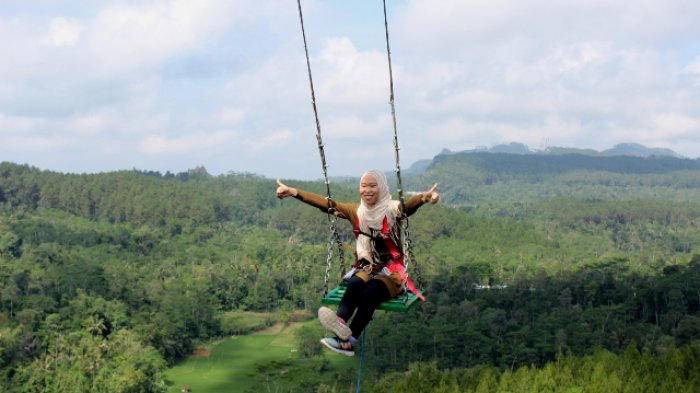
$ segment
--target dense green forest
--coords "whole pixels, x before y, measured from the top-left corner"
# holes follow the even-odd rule
[[[599,157],[580,154],[548,155],[530,155],[495,153],[456,153],[436,156],[423,172],[408,181],[408,186],[418,190],[421,183],[438,180],[441,184],[445,202],[451,205],[475,209],[487,214],[493,214],[507,207],[517,210],[521,206],[534,202],[559,198],[593,201],[630,200],[659,200],[681,202],[700,202],[700,159],[682,159],[670,157],[643,157],[621,156]]]
[[[700,349],[697,344],[680,349],[673,349],[661,356],[655,358],[648,353],[640,353],[635,344],[631,343],[622,355],[616,355],[606,350],[599,350],[592,354],[580,357],[558,355],[556,359],[540,368],[525,366],[514,369],[505,369],[483,365],[464,369],[439,370],[434,363],[413,363],[407,372],[388,373],[375,385],[372,391],[380,393],[399,393],[430,392],[443,393],[472,392],[487,393],[514,392],[575,392],[579,393],[668,392],[696,392],[700,383],[697,377],[700,365],[697,361]]]
[[[530,156],[479,153],[438,156],[423,173],[405,179],[410,189],[422,190],[439,180],[446,204],[423,207],[410,223],[428,300],[407,314],[378,314],[368,330],[367,385],[378,391],[521,391],[512,386],[565,386],[572,392],[597,391],[601,378],[623,382],[617,392],[653,380],[658,391],[696,391],[700,386],[699,353],[700,323],[700,165],[697,160],[628,157]],[[239,310],[266,311],[316,310],[322,292],[328,221],[322,213],[294,201],[274,199],[275,181],[251,174],[208,175],[203,167],[176,174],[132,170],[98,174],[63,174],[10,163],[0,163],[0,390],[11,392],[162,392],[165,388],[163,370],[189,354],[198,342],[242,332],[235,318]],[[308,371],[308,381],[278,379],[283,391],[346,391],[350,375],[338,376],[338,385],[322,384]],[[356,199],[353,179],[333,185],[337,200]],[[300,353],[299,370],[324,367],[314,351]],[[322,193],[323,183],[289,180],[288,184]],[[351,242],[350,230],[343,231],[344,241]],[[259,378],[265,379],[266,366],[261,364]],[[419,379],[410,390],[402,383]],[[348,261],[353,247],[345,245]],[[334,283],[340,268],[334,265]]]

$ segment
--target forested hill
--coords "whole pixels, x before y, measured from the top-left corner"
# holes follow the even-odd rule
[[[0,166],[0,203],[4,203],[13,208],[20,207],[32,210],[40,208],[61,210],[91,220],[104,220],[111,223],[149,224],[158,226],[174,222],[197,225],[231,221],[241,224],[249,224],[261,221],[260,212],[279,205],[274,195],[275,181],[252,174],[235,174],[216,177],[209,175],[202,167],[176,174],[134,170],[95,174],[67,174],[50,171],[43,171],[33,167],[3,162]],[[316,182],[296,182],[303,187],[321,193],[321,185]],[[349,189],[335,187],[339,197],[349,197]]]
[[[417,189],[418,185],[435,181],[441,183],[446,202],[454,206],[468,206],[474,208],[492,207],[494,202],[503,205],[547,200],[560,197],[594,200],[608,200],[650,199],[700,201],[700,159],[685,159],[670,157],[596,156],[577,154],[548,155],[544,154],[521,154],[470,152],[437,155],[429,165],[421,164],[425,169],[422,173],[407,176],[408,188]]]
[[[608,149],[600,151],[587,148],[565,147],[549,146],[542,150],[534,150],[525,144],[514,142],[504,144],[499,144],[489,148],[481,147],[471,150],[462,151],[461,153],[478,152],[524,154],[557,155],[570,154],[579,154],[591,156],[625,156],[648,157],[656,156],[659,157],[671,157],[682,158],[682,156],[670,149],[664,148],[652,148],[636,143],[620,143]],[[443,149],[440,154],[452,154],[453,152],[448,149]]]
[[[595,156],[580,154],[569,154],[555,155],[533,154],[529,155],[519,154],[471,152],[437,155],[426,171],[437,171],[459,167],[470,167],[477,171],[491,175],[518,177],[522,176],[533,179],[575,171],[602,171],[621,174],[641,174],[664,173],[687,170],[700,170],[700,160],[683,159],[679,158],[654,156],[650,157],[619,156]]]

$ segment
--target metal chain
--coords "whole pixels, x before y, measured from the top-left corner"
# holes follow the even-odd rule
[[[398,195],[400,203],[402,214],[400,218],[401,224],[400,226],[403,233],[402,240],[404,252],[404,267],[407,273],[409,265],[413,257],[412,243],[410,238],[408,217],[406,213],[401,176],[400,159],[399,153],[400,149],[398,142],[396,116],[394,94],[393,71],[392,67],[387,16],[386,7],[386,0],[383,0],[383,7],[385,27],[386,47],[389,71],[390,91],[389,103],[391,107],[391,111],[393,124],[393,139],[395,158],[395,169],[397,180]],[[404,287],[408,278],[408,273],[404,280]]]
[[[336,219],[334,215],[333,220],[331,226],[331,230],[338,250],[340,267],[339,272],[340,272],[339,281],[345,276],[346,272],[346,267],[343,249],[343,245],[338,232],[337,227],[335,224]],[[326,290],[327,293],[327,288]],[[324,296],[325,298],[325,293]],[[327,283],[326,286],[327,287]]]
[[[323,297],[327,296],[328,290],[328,283],[333,255],[333,246],[334,244],[332,230],[329,234],[329,238],[327,244],[327,255],[325,272],[324,277],[324,293]]]
[[[331,222],[330,226],[331,234],[329,242],[334,242],[337,247],[340,266],[340,276],[341,280],[345,273],[345,260],[344,256],[343,245],[338,232],[336,223],[337,219],[335,215],[331,215]],[[326,269],[326,277],[324,280],[324,298],[328,292],[328,279],[330,268],[330,258],[328,258]],[[330,244],[329,244],[328,248],[332,248]]]
[[[337,220],[334,215],[330,215],[330,221],[329,230],[330,228],[329,238],[327,244],[327,255],[325,272],[324,277],[324,289],[323,298],[328,294],[328,284],[330,273],[333,256],[333,246],[337,244],[338,251],[338,255],[341,267],[341,277],[344,276],[345,267],[342,245],[336,224]]]
[[[333,204],[327,170],[328,167],[326,162],[324,146],[321,134],[321,129],[316,102],[315,92],[313,82],[310,63],[300,0],[297,0],[305,55],[313,108],[316,126],[316,136],[324,179],[328,203],[328,208],[327,213],[330,224],[330,233],[327,249],[327,256],[326,271],[324,279],[324,298],[328,291],[328,282],[331,265],[333,243],[337,245],[342,271],[345,265],[342,247],[342,243],[337,229],[335,211]]]

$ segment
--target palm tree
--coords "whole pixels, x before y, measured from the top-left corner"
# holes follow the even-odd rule
[[[91,334],[96,335],[102,335],[108,329],[103,318],[97,315],[91,315],[85,320],[84,325]]]

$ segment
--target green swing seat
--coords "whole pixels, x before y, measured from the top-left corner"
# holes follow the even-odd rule
[[[392,312],[407,312],[415,304],[418,297],[409,291],[406,292],[388,301],[382,303],[377,309]],[[338,305],[346,291],[346,285],[341,284],[333,289],[322,299],[321,303],[329,305]]]

